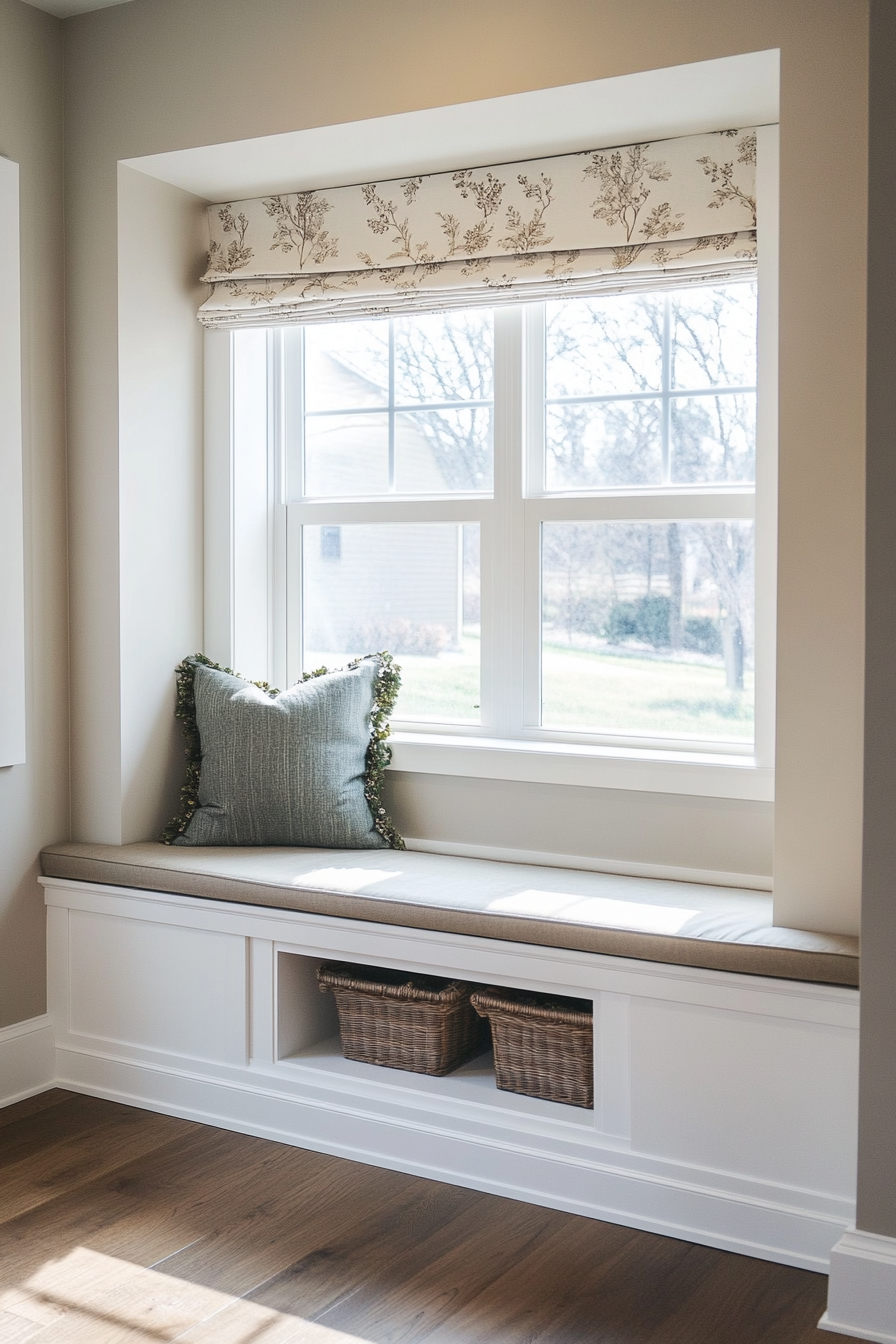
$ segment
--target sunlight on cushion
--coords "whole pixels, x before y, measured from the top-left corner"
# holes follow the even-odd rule
[[[567,919],[581,923],[666,934],[676,934],[689,919],[698,914],[697,910],[623,901],[530,889],[494,901],[488,906],[492,911],[536,917]]]
[[[186,1344],[371,1344],[367,1340],[237,1296],[79,1246],[63,1258],[46,1262],[25,1284],[2,1295],[2,1309],[27,1320],[50,1323],[64,1314],[76,1336],[93,1344],[117,1343],[126,1337],[132,1344],[176,1340]]]
[[[361,868],[323,868],[293,879],[293,885],[299,886],[318,885],[327,889],[352,893],[360,890],[372,883],[400,877],[401,871],[390,871],[368,870]]]

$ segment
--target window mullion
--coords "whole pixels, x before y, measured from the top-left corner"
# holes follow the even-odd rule
[[[538,728],[541,722],[541,519],[526,500],[522,502],[524,546],[522,574],[523,587],[522,674],[522,722],[525,729]],[[522,393],[526,431],[526,453],[527,473],[524,491],[529,498],[543,498],[546,487],[546,304],[528,305],[525,314],[525,381]]]
[[[524,348],[522,308],[509,306],[494,313],[495,366],[494,456],[495,460],[494,504],[484,553],[491,559],[483,568],[482,724],[497,735],[518,735],[523,723],[523,555],[524,547],[522,497],[523,483],[523,409],[522,398]]]
[[[671,350],[671,301],[668,293],[664,296],[663,317],[662,362],[662,460],[663,482],[667,485],[671,483]]]
[[[286,503],[288,487],[287,450],[285,427],[285,353],[284,332],[282,328],[269,332],[268,351],[268,509],[271,522],[268,536],[269,566],[268,659],[269,679],[279,686],[285,685],[287,680],[286,614],[287,602],[287,586]]]
[[[395,340],[394,319],[389,319],[389,356],[388,379],[388,488],[390,492],[394,492],[396,479],[395,458]]]

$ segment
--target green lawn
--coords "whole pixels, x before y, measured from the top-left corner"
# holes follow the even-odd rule
[[[672,733],[718,740],[751,740],[753,735],[753,676],[747,673],[745,691],[733,694],[726,689],[724,667],[695,662],[674,661],[547,646],[542,653],[543,726],[584,730],[595,729],[649,733]]]
[[[396,717],[433,718],[473,723],[480,722],[480,643],[478,639],[466,637],[461,653],[443,653],[434,658],[411,655],[395,655],[401,670],[402,685],[396,709]]]
[[[545,727],[592,731],[676,734],[720,741],[751,741],[753,734],[753,676],[748,672],[745,691],[733,694],[726,690],[724,668],[706,663],[665,660],[546,645],[543,655],[543,722]],[[462,653],[444,653],[437,657],[395,656],[402,670],[402,685],[395,717],[434,718],[460,722],[480,722],[479,640],[466,637]],[[321,662],[334,666],[334,655],[321,655]]]

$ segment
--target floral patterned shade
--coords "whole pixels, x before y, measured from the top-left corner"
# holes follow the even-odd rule
[[[732,130],[676,139],[596,150],[495,167],[471,169],[333,189],[284,194],[209,207],[210,249],[205,279],[213,288],[199,313],[208,326],[236,326],[383,315],[411,309],[422,311],[545,297],[657,286],[728,279],[756,267],[756,131]]]

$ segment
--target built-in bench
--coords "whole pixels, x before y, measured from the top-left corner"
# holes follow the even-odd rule
[[[858,951],[855,939],[774,927],[769,896],[757,892],[412,852],[189,848],[146,845],[55,845],[41,858],[48,915],[48,979],[59,1085],[351,1158],[818,1270],[853,1217],[858,1033]],[[347,1061],[342,1056],[332,996],[317,991],[316,968],[331,958],[588,999],[594,1004],[594,1111],[498,1092],[491,1058],[482,1056],[442,1079]]]
[[[263,848],[189,848],[149,842],[120,846],[66,843],[45,848],[41,860],[44,875],[389,924],[738,973],[853,986],[858,984],[858,939],[773,926],[771,897],[754,891],[413,852]]]

